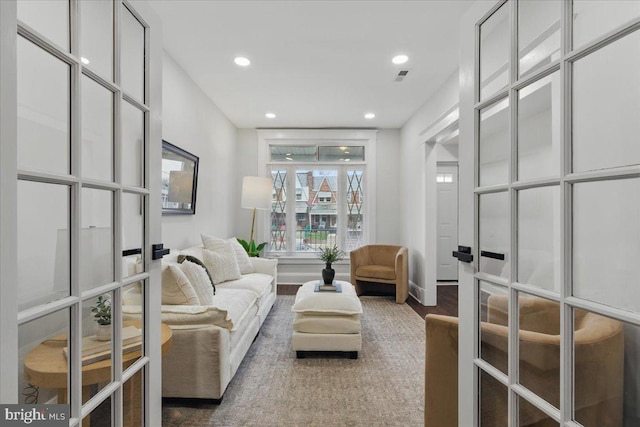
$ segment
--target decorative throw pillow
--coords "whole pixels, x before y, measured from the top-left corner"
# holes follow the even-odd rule
[[[204,268],[197,263],[185,260],[180,265],[182,271],[188,279],[194,289],[199,301],[200,305],[212,305],[214,293],[212,284],[205,268]]]
[[[254,273],[255,270],[246,251],[242,245],[238,241],[235,237],[225,241],[231,245],[235,252],[238,265],[241,274],[247,274]]]
[[[164,264],[162,270],[162,304],[169,305],[199,305],[199,299],[193,287],[186,276],[180,268],[179,264]]]
[[[223,243],[227,246],[221,250],[214,251],[206,249],[203,250],[203,260],[205,265],[210,273],[214,284],[218,284],[230,280],[235,280],[241,278],[235,253],[229,243]]]
[[[215,284],[213,283],[213,279],[205,264],[199,259],[194,256],[190,255],[178,255],[178,263],[182,264],[184,261],[188,261],[196,264],[202,267],[205,271],[209,279],[210,285],[213,289],[213,295],[215,295],[216,291]]]

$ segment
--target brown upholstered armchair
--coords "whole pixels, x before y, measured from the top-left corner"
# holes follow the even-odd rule
[[[358,295],[364,292],[364,289],[367,283],[381,283],[395,286],[396,296],[396,303],[401,304],[405,302],[408,296],[408,251],[407,247],[388,245],[366,245],[350,252],[351,283],[355,286]]]
[[[623,324],[616,320],[581,310],[575,310],[575,418],[584,425],[593,426],[622,426],[623,404],[624,350]],[[558,303],[535,297],[522,297],[520,301],[520,383],[555,405],[559,404],[559,380],[560,312]],[[447,316],[428,314],[426,319],[425,410],[425,427],[458,427],[458,318]],[[491,295],[487,302],[487,321],[482,323],[482,357],[503,371],[507,370],[507,296]],[[482,426],[507,426],[507,415],[506,401],[495,399],[491,410],[482,412]],[[543,418],[543,413],[523,407],[520,417],[522,427],[545,427],[558,424],[547,418]],[[484,378],[480,387],[490,395],[504,395],[504,390],[492,392],[496,385]]]

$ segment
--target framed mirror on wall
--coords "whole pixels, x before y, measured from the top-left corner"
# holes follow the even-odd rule
[[[181,214],[195,214],[199,157],[184,150],[168,142],[163,140],[162,155],[162,215]]]

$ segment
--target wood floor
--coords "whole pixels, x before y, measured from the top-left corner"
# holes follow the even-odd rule
[[[408,297],[407,303],[417,314],[424,318],[428,313],[454,316],[458,316],[458,286],[456,285],[437,286],[437,298],[438,306],[424,306],[418,302],[411,296]],[[300,285],[282,285],[278,285],[278,294],[287,295],[295,295]],[[367,293],[364,295],[376,295],[373,293]]]

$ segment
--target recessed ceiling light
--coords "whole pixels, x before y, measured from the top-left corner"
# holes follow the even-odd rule
[[[346,158],[345,161],[348,162],[352,159],[349,158]]]
[[[290,157],[285,157],[286,160],[294,160]]]
[[[348,151],[343,152],[346,154],[350,154],[350,152]]]
[[[265,116],[266,118],[273,119],[277,116],[276,115],[275,113],[266,113]]]
[[[392,58],[392,62],[395,64],[403,64],[407,62],[408,60],[409,59],[407,55],[398,55]]]
[[[375,114],[373,113],[367,113],[363,116],[367,119],[371,119],[375,118]]]
[[[81,57],[81,62],[86,65],[90,63],[90,62],[87,58],[83,57]]]
[[[248,66],[251,62],[248,58],[239,56],[239,57],[234,58],[234,61],[236,65],[244,67]]]

